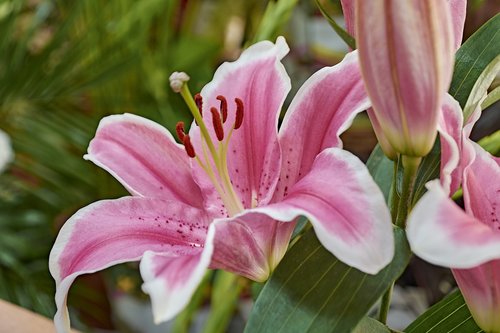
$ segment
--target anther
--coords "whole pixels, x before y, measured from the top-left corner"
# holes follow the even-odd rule
[[[184,142],[184,137],[186,136],[184,127],[184,123],[181,121],[176,124],[176,132],[180,142]]]
[[[244,108],[243,101],[239,98],[235,98],[236,106],[237,106],[236,110],[236,114],[235,119],[234,129],[237,129],[241,127],[243,120],[244,112]]]
[[[220,109],[222,116],[222,122],[225,123],[227,118],[228,112],[228,106],[227,101],[225,97],[221,95],[219,95],[215,98],[220,101]]]
[[[191,142],[190,137],[188,134],[185,134],[183,140],[183,142],[185,149],[186,152],[189,157],[193,158],[196,156],[194,148]]]
[[[202,109],[203,101],[202,97],[198,92],[194,97],[195,102],[198,109],[201,115],[202,115]]]
[[[219,111],[214,107],[213,106],[210,110],[212,114],[212,117],[213,127],[218,140],[221,141],[224,139],[224,132],[223,128]]]

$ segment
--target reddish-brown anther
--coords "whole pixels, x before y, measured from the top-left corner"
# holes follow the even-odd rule
[[[180,121],[176,124],[176,133],[180,142],[183,142],[186,134],[185,133],[184,122]]]
[[[214,107],[213,106],[210,110],[212,114],[212,121],[214,130],[218,140],[221,141],[224,139],[224,132],[223,128],[220,114],[218,110]]]
[[[202,115],[202,109],[203,101],[202,97],[198,92],[194,97],[195,102],[198,109],[201,115]]]
[[[193,158],[196,156],[194,148],[191,142],[190,137],[188,134],[185,134],[183,140],[183,142],[185,149],[186,152],[189,157]]]
[[[239,98],[235,98],[236,106],[237,106],[236,110],[236,114],[235,119],[234,129],[238,129],[242,125],[244,113],[244,108],[243,101]]]
[[[221,95],[219,95],[215,98],[220,101],[220,111],[222,115],[222,122],[225,123],[227,119],[228,111],[228,106],[227,101],[225,97]]]

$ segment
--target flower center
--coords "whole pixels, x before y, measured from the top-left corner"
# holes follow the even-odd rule
[[[230,139],[234,130],[238,129],[242,126],[244,111],[244,106],[243,101],[239,98],[235,98],[235,120],[233,126],[229,128],[227,135],[224,131],[224,125],[228,117],[228,103],[226,98],[220,95],[215,98],[220,102],[218,107],[209,107],[212,121],[210,125],[206,124],[203,118],[202,111],[203,101],[200,94],[196,94],[193,98],[186,83],[188,79],[184,79],[180,87],[177,91],[181,94],[194,118],[196,123],[199,127],[201,136],[201,154],[195,150],[190,137],[185,131],[184,122],[178,122],[176,126],[176,132],[179,139],[184,145],[187,155],[195,160],[205,172],[213,184],[221,199],[229,215],[232,216],[244,210],[241,200],[232,185],[228,170],[227,161],[227,153]],[[208,128],[211,125],[217,139],[213,140],[209,133]],[[171,85],[174,87],[173,81],[174,73],[171,77]],[[177,82],[176,88],[180,84]]]

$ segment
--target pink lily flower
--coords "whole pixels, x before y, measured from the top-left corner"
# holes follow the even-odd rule
[[[387,156],[394,160],[398,154],[416,157],[425,156],[433,146],[437,132],[437,124],[442,100],[449,86],[453,67],[455,47],[461,33],[465,16],[465,1],[434,1],[429,0],[391,1],[381,0],[356,2],[345,0],[342,3],[346,17],[346,24],[351,33],[355,32],[360,58],[361,68],[367,91],[374,106],[368,112],[380,144]],[[454,26],[457,32],[453,31]]]
[[[442,124],[449,127],[449,136],[442,139],[442,156],[441,183],[434,181],[427,183],[428,191],[416,205],[408,219],[408,239],[413,250],[417,255],[434,264],[450,267],[476,322],[485,332],[500,333],[500,215],[497,209],[500,203],[500,160],[492,156],[468,138],[473,125],[480,115],[480,110],[476,110],[462,130],[462,111],[456,101],[446,105]],[[458,188],[461,181],[465,205],[465,212],[448,197]]]
[[[122,262],[141,260],[140,269],[144,281],[143,290],[150,295],[156,323],[170,319],[185,307],[207,268],[223,269],[257,281],[265,281],[285,253],[298,215],[304,215],[309,219],[323,245],[342,261],[365,272],[374,274],[387,265],[393,257],[394,247],[390,215],[382,194],[362,162],[349,152],[342,150],[339,135],[349,127],[355,115],[369,107],[358,64],[356,51],[350,54],[338,65],[321,69],[306,81],[293,100],[278,134],[278,116],[290,87],[290,80],[280,61],[290,50],[282,37],[274,44],[267,41],[258,43],[247,49],[236,62],[221,64],[213,79],[193,100],[187,100],[196,119],[187,135],[181,122],[177,127],[177,133],[184,146],[177,144],[167,130],[152,121],[130,114],[109,116],[102,120],[85,157],[109,172],[125,186],[133,196],[96,202],[80,210],[68,220],[61,230],[50,255],[50,270],[57,284],[56,301],[58,310],[54,319],[59,332],[67,331],[69,324],[66,303],[67,292],[77,276],[97,271]],[[188,78],[183,73],[174,77],[175,84]],[[175,88],[182,90],[182,83]]]

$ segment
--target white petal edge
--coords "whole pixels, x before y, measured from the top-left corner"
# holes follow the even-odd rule
[[[149,251],[145,252],[140,264],[140,271],[144,282],[142,286],[142,290],[149,295],[152,303],[154,322],[157,324],[167,321],[173,318],[185,308],[189,303],[193,294],[200,283],[210,263],[214,248],[213,241],[215,233],[215,229],[212,223],[209,228],[200,260],[190,277],[181,289],[178,289],[173,292],[169,290],[165,280],[154,275],[154,268],[152,260],[156,253]]]
[[[143,117],[128,113],[119,114],[107,116],[100,120],[96,133],[98,133],[100,129],[111,124],[118,123],[125,121],[149,127],[160,132],[181,150],[185,150],[183,146],[176,142],[172,135],[166,128],[155,122]],[[98,158],[94,156],[90,145],[89,150],[83,157],[84,160],[90,161],[107,172],[124,186],[128,192],[135,196],[143,196],[135,190],[111,168],[105,164],[100,162]]]
[[[492,236],[496,232],[472,216],[468,215],[448,197],[445,191],[441,186],[438,180],[433,180],[426,184],[428,191],[419,201],[413,209],[408,218],[407,225],[407,236],[412,250],[416,255],[429,262],[436,265],[453,268],[464,269],[472,268],[487,262],[491,260],[500,259],[500,242],[489,242],[489,244],[474,245],[460,242],[452,238],[449,231],[438,224],[435,219],[439,210],[443,204],[451,205],[454,213],[464,219],[468,219],[470,223],[477,223],[477,230],[485,234],[492,233]],[[455,221],[449,221],[451,224]]]
[[[270,54],[274,54],[277,60],[275,65],[278,72],[285,81],[287,90],[291,90],[291,81],[285,68],[280,61],[289,53],[290,49],[284,37],[282,36],[278,36],[275,43],[268,41],[262,41],[254,44],[244,50],[238,59],[232,62],[225,62],[218,67],[214,74],[213,78],[209,83],[205,85],[200,93],[203,96],[213,96],[213,90],[217,88],[220,81],[223,81],[225,76],[233,72],[237,68],[244,67],[246,63],[255,61],[256,59],[269,57]],[[276,123],[278,123],[280,112],[276,112]],[[284,97],[286,99],[286,93]]]
[[[460,124],[460,131],[463,124],[463,116],[461,108],[458,102],[450,95],[447,93],[442,104],[449,107],[450,114],[446,115],[444,110],[442,109],[439,115],[438,126],[438,131],[442,140],[445,140],[448,146],[451,150],[451,154],[444,165],[441,166],[441,183],[446,192],[449,193],[451,189],[452,181],[452,174],[459,165],[460,157],[461,142],[457,142],[453,137],[446,127],[446,119],[450,116],[457,120]],[[457,139],[462,141],[462,132]],[[444,162],[442,158],[440,162]]]
[[[344,150],[337,148],[330,148],[325,150],[320,154],[331,154],[338,158],[342,158],[348,160],[350,164],[356,166],[358,177],[366,181],[364,184],[366,193],[370,193],[370,208],[372,211],[366,213],[374,217],[374,224],[378,227],[377,231],[381,239],[376,246],[381,251],[377,251],[371,246],[375,244],[363,244],[365,248],[360,251],[346,251],[345,247],[339,246],[337,237],[325,229],[320,221],[318,221],[314,215],[303,209],[292,207],[285,210],[275,209],[270,205],[256,208],[246,211],[246,213],[257,213],[264,214],[278,221],[287,222],[293,221],[299,216],[305,216],[311,223],[319,240],[326,249],[334,255],[341,261],[361,271],[372,275],[376,274],[390,263],[394,257],[395,245],[390,213],[385,201],[383,194],[369,173],[365,165],[354,155]],[[290,192],[293,193],[293,186]]]
[[[343,60],[336,65],[331,67],[326,67],[319,70],[312,75],[304,83],[299,89],[291,103],[280,127],[279,134],[280,140],[286,132],[287,127],[292,126],[288,123],[292,118],[292,112],[300,112],[300,109],[295,106],[303,102],[304,95],[310,93],[313,87],[323,80],[327,77],[342,71],[351,64],[359,61],[358,51],[354,50],[346,54]],[[356,116],[361,112],[371,107],[371,102],[368,97],[360,101],[360,103],[352,110],[351,114],[339,128],[336,134],[339,139],[339,144],[338,148],[342,148],[342,140],[340,140],[340,135],[350,128]]]

